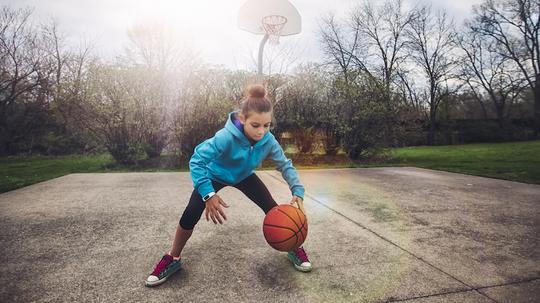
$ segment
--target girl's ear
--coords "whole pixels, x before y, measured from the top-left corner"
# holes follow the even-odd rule
[[[241,123],[241,124],[245,124],[246,120],[243,114],[242,113],[238,113],[237,116],[237,117]]]

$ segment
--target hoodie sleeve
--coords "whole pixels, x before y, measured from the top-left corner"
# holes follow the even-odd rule
[[[208,172],[207,165],[215,159],[220,157],[224,150],[227,141],[225,137],[227,133],[222,130],[217,132],[214,137],[211,138],[204,141],[196,147],[189,163],[191,177],[195,188],[203,198],[209,193],[215,191],[212,185],[212,182],[207,173]]]
[[[276,170],[280,171],[283,177],[288,184],[292,194],[301,198],[304,199],[304,194],[305,190],[302,184],[301,184],[296,170],[292,164],[292,159],[287,159],[282,148],[275,138],[273,138],[271,150],[270,155],[272,159],[276,166]]]

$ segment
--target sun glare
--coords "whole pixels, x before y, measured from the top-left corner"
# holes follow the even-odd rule
[[[126,3],[132,13],[130,24],[126,24],[126,28],[148,24],[160,24],[171,29],[178,41],[188,45],[193,49],[204,55],[208,55],[216,60],[224,54],[229,52],[224,50],[223,47],[231,47],[231,41],[237,43],[241,40],[237,35],[242,35],[237,26],[237,16],[239,8],[245,0],[196,0],[140,0]]]
[[[205,0],[143,0],[135,2],[137,19],[134,22],[143,22],[146,20],[158,21],[172,25],[178,29],[186,29],[191,31],[195,34],[200,33],[206,33],[206,31],[224,31],[236,25],[236,16],[238,8],[242,2],[241,0],[227,1]]]

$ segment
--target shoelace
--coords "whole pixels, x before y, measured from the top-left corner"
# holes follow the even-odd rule
[[[302,261],[300,262],[309,262],[307,255],[302,247],[299,247],[295,252],[296,256]]]
[[[156,276],[160,276],[159,275],[163,270],[165,268],[173,261],[173,257],[167,255],[163,257],[158,264],[154,269],[154,272],[153,270],[152,275]]]

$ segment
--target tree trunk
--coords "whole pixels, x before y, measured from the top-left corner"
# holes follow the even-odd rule
[[[484,119],[488,119],[488,114],[484,103],[482,102],[484,101],[479,100],[478,101],[480,105],[482,110],[483,116]]]
[[[341,141],[341,139],[339,135],[333,126],[328,125],[324,129],[324,147],[326,155],[335,156],[337,153],[340,147]]]
[[[432,107],[430,110],[430,117],[429,121],[430,125],[429,124],[428,141],[428,145],[435,145],[436,124],[436,112]]]
[[[497,116],[498,125],[501,130],[505,128],[505,122],[504,109],[504,105],[499,104],[495,104]]]
[[[535,120],[534,127],[534,138],[536,139],[540,139],[540,74],[537,74],[536,77],[535,81],[534,96],[534,122]]]

